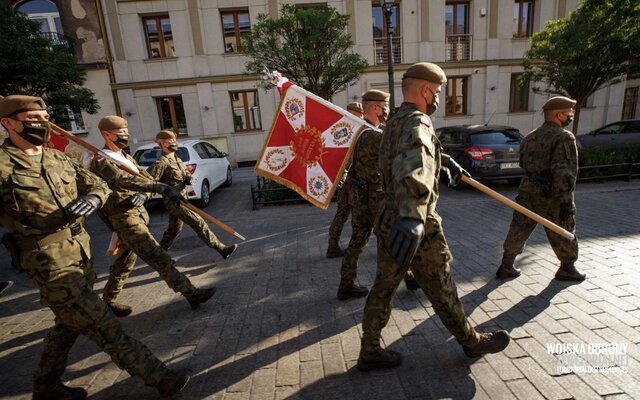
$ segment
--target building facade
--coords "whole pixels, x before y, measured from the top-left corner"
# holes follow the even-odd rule
[[[391,55],[394,68],[394,93],[397,107],[402,99],[400,87],[402,73],[413,63],[423,61],[436,62],[446,71],[449,80],[442,90],[441,105],[434,117],[436,127],[466,124],[501,124],[513,126],[526,133],[538,126],[543,120],[540,110],[547,96],[534,94],[530,84],[516,79],[523,70],[522,59],[532,33],[544,28],[547,21],[563,17],[578,6],[577,0],[396,0],[388,27],[379,0],[296,1],[292,0],[51,0],[59,9],[62,29],[74,42],[78,61],[89,66],[87,86],[95,92],[102,108],[97,116],[82,115],[89,142],[100,144],[97,122],[102,114],[117,113],[128,119],[134,140],[133,148],[152,141],[159,129],[172,129],[185,137],[207,139],[228,154],[233,165],[250,165],[256,160],[271,125],[278,103],[277,91],[265,91],[256,87],[257,77],[246,73],[244,66],[249,59],[240,48],[241,36],[250,30],[260,13],[277,17],[281,5],[287,3],[303,5],[326,4],[351,17],[348,30],[354,41],[354,50],[368,60],[370,66],[359,82],[333,97],[333,103],[343,107],[369,89],[389,90],[387,70],[387,32],[392,31]],[[628,81],[602,89],[589,98],[580,115],[580,133],[589,131],[610,122],[638,115],[638,81]],[[18,6],[36,0],[18,2],[3,1]]]

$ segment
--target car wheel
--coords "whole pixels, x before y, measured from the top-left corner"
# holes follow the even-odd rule
[[[232,184],[232,172],[230,167],[227,169],[226,180],[224,183],[224,186],[227,187],[231,186]]]
[[[521,178],[510,178],[508,179],[507,180],[508,184],[513,185],[519,185],[521,181]]]
[[[209,205],[210,199],[210,189],[208,181],[206,179],[202,182],[201,191],[201,198],[196,201],[196,205],[199,207],[205,207]]]

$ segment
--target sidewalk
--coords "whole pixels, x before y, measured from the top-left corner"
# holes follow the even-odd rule
[[[147,344],[155,354],[175,368],[190,368],[195,374],[179,399],[428,399],[432,398],[527,399],[640,399],[640,241],[640,182],[581,183],[576,194],[580,251],[579,267],[590,276],[581,285],[552,281],[558,263],[541,228],[537,228],[524,253],[517,260],[523,276],[504,283],[494,278],[512,211],[479,192],[443,190],[438,206],[454,258],[452,269],[466,311],[479,330],[507,329],[514,339],[504,352],[469,361],[435,314],[421,291],[409,292],[402,283],[395,298],[391,320],[383,332],[384,345],[404,354],[404,364],[396,369],[363,374],[354,367],[358,356],[364,298],[343,302],[335,298],[339,280],[340,259],[325,259],[328,227],[336,208],[334,203],[326,212],[306,204],[252,209],[249,185],[256,182],[252,169],[235,169],[233,186],[215,191],[206,210],[248,238],[228,260],[222,260],[215,251],[205,247],[187,227],[170,251],[180,267],[197,286],[216,286],[218,290],[213,299],[194,311],[140,259],[119,299],[135,308],[131,316],[120,319],[127,332]],[[18,274],[10,267],[8,254],[1,248],[2,280],[11,279],[17,283],[0,298],[0,399],[30,399],[31,379],[43,347],[42,340],[53,323],[53,314],[38,303],[38,293],[25,274]],[[72,350],[65,380],[88,390],[92,399],[159,399],[156,391],[119,369],[92,343],[82,336]],[[92,238],[98,276],[96,290],[101,294],[112,258],[104,256],[110,234],[99,219],[92,217],[86,226]],[[375,276],[375,238],[371,239],[361,259],[358,281],[371,287]],[[624,371],[579,372],[580,366],[605,366],[601,344],[605,344]],[[159,206],[150,209],[152,233],[159,238],[169,219]],[[495,183],[491,187],[514,199],[516,187]],[[340,245],[347,246],[350,230],[347,225]],[[225,243],[236,242],[235,238],[222,233],[218,234]],[[560,350],[574,351],[576,355],[553,355]],[[567,361],[568,370],[560,370],[561,359]]]

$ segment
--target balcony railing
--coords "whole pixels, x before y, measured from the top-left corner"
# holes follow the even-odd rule
[[[460,61],[471,60],[472,54],[472,35],[468,34],[457,34],[453,35],[446,35],[446,61]]]
[[[374,46],[375,64],[379,65],[381,64],[385,65],[388,64],[387,37],[382,38],[374,38]],[[397,36],[393,36],[391,44],[391,51],[392,61],[394,64],[398,64],[402,63],[402,37]]]
[[[51,44],[57,46],[63,46],[72,56],[74,53],[74,49],[73,44],[71,38],[63,35],[56,32],[38,32],[37,36],[48,39]]]

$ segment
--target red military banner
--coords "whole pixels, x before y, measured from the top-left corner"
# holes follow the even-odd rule
[[[351,153],[351,145],[362,129],[367,125],[364,120],[313,94],[296,85],[289,84],[282,89],[280,103],[268,136],[257,162],[255,170],[257,174],[267,177],[294,190],[311,203],[323,209],[327,208],[348,163]]]

